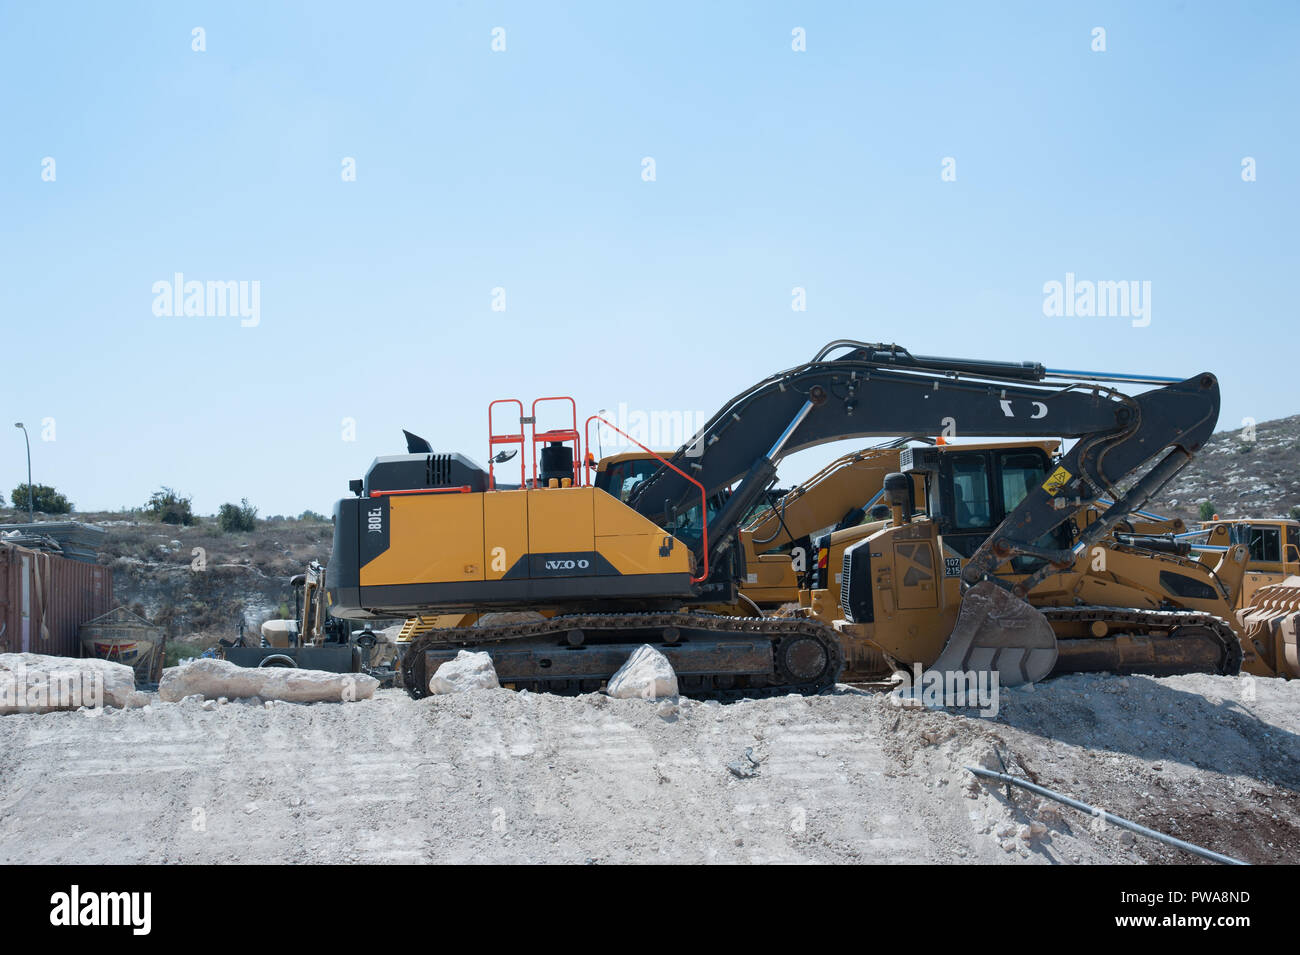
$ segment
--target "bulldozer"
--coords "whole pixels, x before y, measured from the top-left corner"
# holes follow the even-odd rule
[[[1228,547],[1212,567],[1192,555],[1190,546],[1175,539],[1184,522],[1140,511],[1098,535],[1107,512],[1099,502],[1079,507],[1036,543],[1037,551],[1013,556],[992,570],[999,581],[1039,611],[1055,633],[1057,653],[1051,672],[1099,671],[1164,675],[1193,671],[1234,674],[1249,655],[1230,622],[1247,563],[1246,547]],[[1062,468],[1053,441],[1032,445],[973,444],[904,451],[900,475],[886,481],[885,495],[891,513],[888,519],[829,536],[826,565],[841,568],[832,588],[814,589],[805,601],[807,613],[831,621],[844,638],[848,678],[868,678],[918,655],[934,657],[939,670],[956,665],[934,638],[934,630],[916,623],[935,613],[956,618],[969,561],[978,558],[995,527],[1045,478]],[[919,474],[926,480],[927,507],[916,513],[911,492],[898,479]],[[944,577],[919,573],[918,565],[937,568],[942,563]],[[918,645],[918,634],[931,633],[929,646]]]
[[[844,565],[846,625],[872,625],[869,640],[900,663],[997,671],[1004,685],[1041,679],[1054,670],[1060,650],[1053,622],[1023,599],[1053,574],[1067,569],[1138,510],[1188,463],[1213,430],[1219,410],[1218,381],[1208,372],[1187,379],[1053,370],[1041,364],[919,356],[897,345],[837,339],[804,363],[765,378],[728,401],[686,445],[665,456],[622,497],[593,485],[583,473],[581,449],[593,423],[616,426],[594,414],[580,431],[573,398],[499,399],[488,406],[488,466],[429,447],[378,458],[335,507],[335,535],[327,582],[331,613],[342,618],[523,611],[541,620],[431,629],[411,642],[402,660],[403,683],[423,695],[435,668],[465,647],[487,650],[503,684],[562,692],[597,690],[640,644],[651,643],[669,657],[683,693],[716,696],[821,691],[835,684],[845,666],[839,631],[815,617],[736,617],[695,608],[735,604],[746,573],[740,530],[769,492],[782,456],[830,441],[949,431],[999,438],[1055,434],[1076,442],[1060,460],[1018,470],[1024,494],[1010,507],[1005,493],[976,527],[948,517],[995,502],[939,495],[927,515],[915,509],[915,475],[937,463],[904,448],[898,470],[883,480],[890,525],[849,550]],[[1079,667],[1137,666],[1130,638],[1137,634],[1156,673],[1183,668],[1235,673],[1241,662],[1240,642],[1207,614],[1113,621],[1104,607],[1076,605],[1058,610],[1087,629],[1086,653],[1069,653]],[[1066,547],[1056,529],[1104,496],[1112,501]],[[1022,573],[1008,582],[995,571],[1019,559]],[[495,469],[518,456],[518,483]],[[495,428],[502,405],[514,412],[505,432]],[[1116,390],[1120,382],[1148,388],[1134,396]],[[953,564],[950,538],[969,551]]]

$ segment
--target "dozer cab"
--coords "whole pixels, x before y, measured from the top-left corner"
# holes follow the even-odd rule
[[[658,646],[675,666],[683,692],[715,695],[821,691],[836,682],[843,664],[838,633],[812,618],[740,618],[691,609],[715,604],[734,605],[745,571],[739,530],[773,485],[777,460],[798,450],[841,439],[941,433],[955,423],[960,433],[1019,438],[1050,433],[1078,440],[1068,454],[1008,512],[960,567],[961,606],[921,607],[909,640],[890,645],[900,662],[925,661],[931,647],[961,636],[963,659],[1005,671],[1004,682],[1042,678],[1056,662],[1055,636],[1045,617],[1022,599],[1049,575],[1039,570],[1010,585],[994,571],[1014,557],[1035,557],[1051,570],[1064,569],[1143,505],[1188,462],[1212,431],[1218,415],[1218,382],[1207,372],[1185,380],[1054,371],[1037,364],[916,356],[898,346],[843,340],[826,345],[811,361],[772,375],[729,400],[699,432],[621,499],[589,484],[581,464],[585,437],[597,415],[580,427],[572,399],[539,399],[528,409],[517,399],[490,404],[487,470],[460,454],[427,449],[379,459],[335,508],[335,538],[328,579],[331,611],[343,617],[527,611],[550,614],[543,620],[431,630],[411,643],[403,659],[404,683],[422,694],[435,667],[466,646],[489,651],[503,684],[571,692],[597,689],[643,642]],[[1105,495],[1115,501],[1066,549],[1052,535],[1058,526]],[[891,530],[891,543],[915,543],[934,534],[910,521]],[[997,653],[971,656],[971,634],[1000,634]],[[1132,397],[1111,386],[1126,380],[1150,389]],[[543,429],[539,412],[559,406],[564,415]],[[492,414],[504,406],[514,414],[501,432]],[[892,482],[892,508],[912,478]],[[518,484],[505,465],[511,452],[519,458]]]

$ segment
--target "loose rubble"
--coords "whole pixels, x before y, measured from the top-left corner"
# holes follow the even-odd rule
[[[642,645],[635,650],[624,664],[607,682],[606,692],[609,696],[620,699],[634,698],[652,700],[678,696],[678,685],[676,675],[668,659],[659,651],[649,645]]]
[[[149,702],[149,695],[136,691],[134,669],[124,664],[91,658],[82,659],[27,653],[0,653],[0,714],[27,713],[46,713],[61,710],[73,710],[83,707],[111,706],[120,708],[143,706]]]
[[[481,689],[494,689],[500,686],[491,657],[488,653],[460,650],[455,659],[441,664],[429,682],[429,689],[432,694],[437,695],[460,693]]]
[[[165,702],[178,702],[189,696],[196,695],[210,699],[229,698],[271,700],[305,703],[330,702],[351,702],[371,698],[380,682],[365,673],[339,673],[282,667],[246,668],[220,659],[202,658],[163,671],[158,693],[159,699]]]

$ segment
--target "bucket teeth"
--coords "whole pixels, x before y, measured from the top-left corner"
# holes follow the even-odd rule
[[[1013,686],[1042,680],[1050,673],[1056,662],[1058,652],[1056,638],[1050,624],[1042,613],[993,582],[985,581],[970,588],[964,596],[953,631],[938,658],[929,669],[943,672],[997,671],[1002,686]]]
[[[1264,586],[1255,592],[1249,606],[1237,612],[1237,621],[1244,629],[1244,641],[1257,650],[1265,666],[1275,674],[1289,678],[1300,678],[1300,576],[1291,576],[1281,582]]]

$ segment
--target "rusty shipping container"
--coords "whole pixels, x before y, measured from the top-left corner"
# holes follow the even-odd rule
[[[74,657],[81,656],[80,625],[110,610],[113,604],[112,573],[108,567],[71,560],[60,556],[13,545],[0,545],[0,652],[27,652]]]

